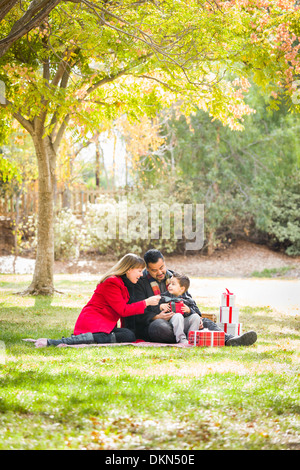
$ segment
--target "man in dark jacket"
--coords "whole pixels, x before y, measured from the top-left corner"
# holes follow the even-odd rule
[[[166,292],[170,277],[172,277],[173,271],[167,269],[164,260],[163,255],[157,250],[149,250],[144,256],[147,267],[144,271],[143,275],[135,286],[134,293],[130,293],[130,299],[129,303],[138,301],[138,299],[145,299],[153,295],[153,292],[161,293]],[[132,317],[125,319],[124,326],[135,332],[136,338],[148,341],[172,343],[176,342],[172,329],[166,320],[171,319],[172,313],[163,313],[157,314],[156,310],[151,308],[147,307],[142,315]]]
[[[148,306],[145,310],[143,314],[126,318],[124,326],[132,330],[138,339],[149,341],[165,343],[176,343],[176,339],[174,335],[172,327],[169,321],[174,312],[167,312],[163,311],[158,314],[155,308]],[[158,295],[167,291],[167,287],[172,276],[173,271],[167,269],[163,255],[159,250],[151,249],[145,253],[144,258],[146,265],[143,275],[135,286],[135,291],[129,302],[136,302],[147,298],[154,295]],[[225,333],[225,345],[232,346],[250,345],[256,342],[257,336],[254,331],[249,331],[240,336],[234,336]],[[201,318],[202,321],[200,327],[207,328],[212,331],[222,331],[215,322],[206,318]],[[187,296],[192,298],[189,292],[185,292]]]

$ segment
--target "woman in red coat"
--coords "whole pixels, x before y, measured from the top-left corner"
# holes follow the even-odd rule
[[[128,304],[130,297],[134,299],[134,285],[142,275],[145,264],[144,260],[136,255],[130,253],[125,256],[102,277],[91,299],[82,310],[75,324],[74,333],[71,337],[59,340],[55,340],[42,338],[35,343],[37,347],[49,345],[67,344],[98,343],[125,342],[132,342],[136,339],[134,333],[130,330],[126,328],[118,328],[117,325],[118,320],[131,315],[143,314],[145,309],[149,305],[157,305],[161,296],[153,296],[141,301]]]

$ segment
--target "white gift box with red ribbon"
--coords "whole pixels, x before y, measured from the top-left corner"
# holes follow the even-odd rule
[[[232,334],[234,336],[240,336],[242,333],[242,323],[217,323],[217,324],[224,332],[228,334]]]
[[[228,307],[234,307],[235,305],[235,297],[237,297],[226,288],[226,292],[222,293],[221,298],[221,306]]]
[[[239,323],[239,308],[237,307],[227,307],[221,306],[220,309],[220,315],[219,322],[222,323]]]

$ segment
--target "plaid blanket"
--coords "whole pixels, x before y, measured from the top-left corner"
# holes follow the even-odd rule
[[[158,343],[142,341],[136,341],[138,342],[126,343],[107,343],[89,344],[71,345],[61,344],[56,347],[73,347],[77,348],[84,347],[89,347],[116,346],[126,346],[147,347],[180,347],[178,348],[192,347],[192,345],[183,343]]]
[[[68,347],[75,348],[98,347],[104,347],[111,346],[109,347],[121,346],[125,346],[148,347],[178,347],[180,348],[191,347],[191,345],[183,343],[171,343],[173,344],[164,343],[146,342],[148,341],[137,340],[136,342],[128,343],[94,343],[86,344],[68,345],[63,343],[53,347]],[[24,341],[34,343],[38,340],[35,339],[27,338],[22,340]]]

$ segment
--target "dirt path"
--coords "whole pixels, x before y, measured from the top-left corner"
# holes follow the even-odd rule
[[[213,306],[220,305],[220,300],[222,292],[227,288],[232,292],[236,294],[236,305],[240,307],[247,306],[257,307],[268,306],[275,310],[279,311],[288,315],[300,315],[300,280],[272,279],[220,278],[213,279],[213,278],[206,279],[192,278],[190,292],[202,305],[209,306]]]
[[[216,252],[210,257],[201,255],[191,256],[185,258],[184,268],[186,273],[191,276],[212,277],[250,277],[254,271],[262,272],[265,269],[275,269],[279,270],[288,266],[292,270],[288,273],[288,277],[300,278],[300,256],[293,258],[289,257],[285,254],[272,251],[268,247],[247,242],[240,241],[223,251]],[[182,259],[174,257],[168,257],[168,264],[174,269],[182,270]]]
[[[255,271],[262,271],[265,269],[279,269],[288,267],[292,268],[287,274],[288,277],[296,278],[300,279],[300,257],[292,258],[284,254],[275,252],[264,246],[241,241],[235,244],[226,250],[220,252],[216,252],[210,257],[204,255],[174,256],[165,256],[168,267],[191,276],[200,277],[249,277]],[[114,264],[117,260],[108,260],[104,257],[99,257],[94,260],[81,260],[77,262],[55,262],[55,273],[69,273],[88,272],[92,274],[102,273]]]
[[[277,253],[264,246],[241,241],[222,252],[216,252],[210,257],[202,255],[186,256],[166,256],[166,263],[169,268],[185,273],[191,277],[191,294],[204,305],[219,305],[221,293],[227,288],[234,292],[237,296],[237,305],[242,306],[246,305],[253,306],[268,305],[273,308],[286,311],[287,314],[299,314],[300,302],[300,257],[291,258],[281,253]],[[93,260],[81,259],[75,262],[69,261],[65,262],[59,261],[55,262],[55,274],[89,274],[96,279],[117,261],[103,257],[97,257]],[[32,274],[34,269],[34,260],[23,258],[17,258],[16,269],[16,274]],[[0,257],[0,273],[12,273],[12,266],[13,256]],[[275,270],[273,279],[252,278],[251,274],[255,271],[261,272],[266,269]],[[285,268],[290,267],[289,271],[284,274],[281,269]]]
[[[255,270],[260,272],[266,269],[273,269],[278,270],[289,267],[290,269],[285,276],[289,278],[300,279],[300,256],[292,258],[284,254],[275,252],[264,246],[242,241],[240,241],[223,251],[216,252],[210,257],[204,255],[174,256],[166,256],[167,267],[185,273],[190,276],[201,277],[250,277]],[[116,262],[116,259],[110,259],[104,256],[99,256],[92,259],[82,259],[75,261],[55,261],[54,270],[56,274],[62,273],[73,274],[80,273],[99,274],[104,272]],[[16,264],[16,274],[29,274],[33,273],[35,261],[27,258],[18,257]],[[13,256],[0,256],[0,273],[12,273]],[[284,276],[279,270],[280,277]]]

